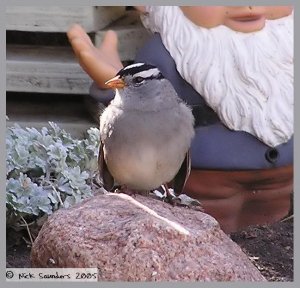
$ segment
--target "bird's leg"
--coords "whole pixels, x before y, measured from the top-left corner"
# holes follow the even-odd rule
[[[175,196],[170,190],[174,190],[173,189],[169,189],[167,184],[162,184],[160,187],[152,191],[149,195],[149,196],[154,198],[157,199],[157,198],[161,201],[167,202],[173,205],[174,206],[178,206],[187,207],[195,210],[204,211],[200,202],[197,200],[190,197],[185,194],[180,194],[179,196]]]
[[[163,184],[162,187],[165,190],[166,194],[166,201],[173,205],[174,206],[179,206],[191,208],[195,210],[198,210],[204,212],[204,211],[201,204],[198,200],[192,198],[184,194],[182,194],[178,197],[171,193],[169,189],[167,184]]]
[[[180,198],[177,197],[171,194],[168,187],[167,183],[163,184],[162,186],[166,193],[166,201],[173,205],[174,206],[175,206],[181,203],[181,202]]]

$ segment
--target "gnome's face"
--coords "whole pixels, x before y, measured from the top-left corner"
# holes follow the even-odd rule
[[[294,105],[293,88],[293,19],[292,7],[287,6],[198,6],[194,7],[182,6],[145,6],[146,13],[142,20],[145,26],[153,32],[158,32],[161,36],[164,45],[174,60],[178,71],[185,80],[204,98],[207,103],[219,116],[221,120],[229,129],[245,131],[253,135],[266,144],[273,147],[288,141],[293,136],[293,109]]]
[[[279,19],[292,13],[292,6],[180,6],[181,9],[186,17],[197,25],[206,28],[213,28],[220,25],[224,25],[233,30],[246,33],[258,31],[264,28],[266,20],[270,20]]]

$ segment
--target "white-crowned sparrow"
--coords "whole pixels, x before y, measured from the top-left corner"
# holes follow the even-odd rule
[[[190,171],[190,160],[189,149],[194,133],[194,118],[190,108],[180,99],[169,81],[165,79],[159,70],[154,66],[142,63],[137,63],[128,66],[119,71],[115,77],[105,83],[110,87],[116,89],[115,97],[101,115],[100,120],[100,145],[98,162],[100,175],[105,190],[111,190],[114,185],[114,181],[131,189],[139,191],[149,191],[172,181],[175,194],[179,195],[182,191]]]

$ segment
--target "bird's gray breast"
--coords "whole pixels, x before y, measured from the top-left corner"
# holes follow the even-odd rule
[[[124,184],[134,189],[148,190],[156,188],[162,184],[172,180],[179,168],[189,147],[193,132],[192,124],[188,122],[179,106],[173,109],[169,109],[160,111],[150,111],[146,112],[137,110],[125,111],[119,108],[110,105],[103,113],[100,120],[100,129],[101,139],[104,144],[104,156],[111,173],[119,184]]]

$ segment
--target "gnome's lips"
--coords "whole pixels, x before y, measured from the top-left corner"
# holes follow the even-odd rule
[[[247,15],[234,17],[230,18],[234,21],[242,22],[246,22],[253,21],[262,20],[262,18],[265,18],[261,15],[256,15],[251,14]]]
[[[227,20],[227,26],[237,31],[246,32],[252,32],[260,30],[265,26],[265,23],[266,19],[264,15],[260,14],[244,14],[242,15],[238,15],[231,17]]]

